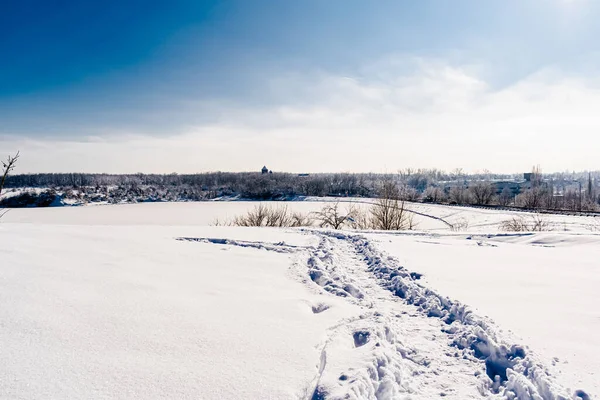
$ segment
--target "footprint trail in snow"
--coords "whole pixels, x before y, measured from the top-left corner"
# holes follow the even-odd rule
[[[360,316],[341,321],[328,329],[327,337],[321,345],[321,355],[317,363],[317,371],[308,394],[308,399],[429,399],[439,397],[454,399],[473,399],[488,398],[530,400],[590,399],[582,390],[571,392],[556,383],[549,367],[543,364],[534,353],[498,330],[491,321],[475,314],[467,306],[443,296],[419,284],[420,274],[408,272],[395,258],[386,255],[365,237],[359,234],[304,229],[305,234],[317,236],[317,246],[298,247],[280,243],[267,243],[205,238],[177,238],[182,240],[252,248],[291,254],[294,260],[293,269],[295,275],[313,289],[325,292],[323,302],[312,306],[315,315],[328,311],[327,296],[332,295],[344,298],[363,309]]]

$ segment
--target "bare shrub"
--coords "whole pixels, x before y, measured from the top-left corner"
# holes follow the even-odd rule
[[[295,212],[291,214],[291,223],[290,227],[296,227],[311,226],[314,224],[314,220],[311,216],[310,214],[304,214],[299,212]]]
[[[452,223],[450,227],[451,231],[456,232],[463,231],[469,228],[469,224],[468,220],[464,218],[461,218],[456,221]]]
[[[519,232],[528,231],[527,223],[523,217],[519,216],[519,217],[515,216],[510,219],[502,221],[500,224],[500,229],[504,231],[513,232]]]
[[[216,223],[229,226],[258,227],[291,227],[308,226],[312,225],[312,219],[307,215],[300,213],[292,213],[286,205],[277,207],[272,207],[261,203],[245,214],[234,218],[231,222],[222,222],[216,221]]]
[[[385,181],[382,186],[380,193],[380,197],[376,200],[370,210],[371,218],[371,228],[381,230],[399,230],[414,229],[414,223],[413,214],[405,208],[405,201],[400,199],[400,192],[396,184],[390,181]]]
[[[232,226],[232,222],[227,220],[222,220],[218,218],[215,218],[210,224],[210,226]]]
[[[404,222],[405,220],[404,230],[415,230],[418,225],[418,223],[414,220],[415,214],[406,209],[405,208],[405,213],[406,211]]]
[[[370,218],[370,213],[362,209],[355,207],[353,211],[348,219],[349,225],[352,229],[362,230],[371,229],[372,225]]]
[[[239,216],[234,217],[233,221],[233,225],[238,226],[252,226],[256,227],[265,226],[268,210],[267,206],[261,203],[253,208],[253,209],[248,211],[245,215]]]
[[[535,214],[530,218],[530,222],[529,227],[530,227],[530,231],[548,231],[552,230],[549,223],[546,218],[542,217],[542,215],[540,214]]]
[[[266,218],[266,227],[288,227],[292,225],[291,215],[286,205],[275,208],[267,207]]]
[[[540,214],[536,214],[527,218],[520,216],[515,216],[510,219],[500,222],[500,229],[504,231],[513,232],[534,232],[549,231],[551,230],[550,225],[546,219]]]
[[[587,225],[587,228],[591,231],[595,232],[600,231],[600,219],[597,218],[599,217],[594,217],[591,223]]]
[[[297,227],[317,225],[324,228],[339,229],[346,227],[354,229],[405,230],[413,230],[416,226],[412,213],[406,209],[402,201],[393,196],[398,193],[391,187],[387,187],[382,191],[383,197],[377,200],[368,211],[351,204],[344,208],[339,202],[326,204],[320,211],[308,214],[290,212],[287,206],[273,207],[263,204],[259,204],[245,214],[235,217],[232,221],[214,220],[212,226],[270,227]]]

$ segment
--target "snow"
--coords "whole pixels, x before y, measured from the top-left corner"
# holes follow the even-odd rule
[[[187,225],[191,226],[204,225],[213,225],[218,221],[222,223],[246,212],[261,203],[256,201],[205,201],[207,202],[147,203],[110,205],[102,204],[94,204],[83,207],[56,207],[49,209],[33,208],[13,209],[4,217],[3,222],[29,222],[37,224],[120,225]],[[516,217],[531,218],[534,214],[526,212],[490,210],[471,207],[452,206],[406,202],[406,207],[415,213],[416,230],[440,232],[455,230],[473,232],[495,233],[500,231],[500,222]],[[307,197],[302,201],[266,202],[277,207],[284,206],[295,212],[309,213],[321,210],[324,205],[338,201],[343,205],[352,204],[367,211],[374,199],[346,198],[323,198]],[[547,221],[552,231],[593,232],[600,231],[600,217],[542,214],[541,218]],[[93,206],[94,213],[86,209]]]
[[[244,213],[256,206],[260,202],[242,201],[225,202],[221,201],[209,202],[153,203],[108,205],[96,205],[81,207],[70,207],[13,209],[4,217],[3,222],[8,223],[62,224],[77,225],[145,225],[182,226],[206,226],[214,224],[217,220],[224,222]],[[288,205],[296,211],[306,212],[319,211],[323,203],[313,202],[278,202],[275,206]]]
[[[391,233],[208,226],[216,219],[232,217],[254,206],[254,202],[208,202],[204,203],[169,203],[11,210],[0,225],[0,398],[129,398],[410,399],[448,398],[453,399],[586,399],[599,397],[600,343],[594,333],[600,330],[599,298],[600,270],[597,266],[600,236],[591,232],[589,217],[549,216],[554,226],[567,225],[567,230],[531,234],[500,234],[494,223],[510,217],[512,212],[411,204],[418,213],[423,231]],[[469,220],[469,230],[453,233],[446,222],[455,216]],[[321,201],[285,203],[296,211],[319,210]]]
[[[219,248],[173,240],[174,235],[191,231],[153,228],[63,227],[1,224],[0,233],[0,253],[2,257],[2,278],[0,282],[0,344],[0,365],[1,397],[15,399],[52,398],[291,398],[301,395],[315,374],[314,367],[319,355],[317,348],[326,328],[340,319],[356,314],[358,309],[335,298],[327,300],[332,306],[328,313],[314,314],[312,308],[322,297],[304,289],[303,285],[288,275],[289,255],[242,248]],[[211,235],[232,236],[227,228],[210,228]],[[251,237],[268,239],[273,234],[263,230],[251,232]],[[194,234],[207,235],[207,230],[193,229]],[[301,245],[305,238],[294,238]],[[277,231],[279,239],[287,236]],[[249,236],[243,232],[238,237]]]
[[[550,232],[535,234],[492,235],[429,235],[422,237],[390,235],[374,235],[380,247],[398,258],[401,263],[422,274],[425,285],[474,307],[479,314],[489,316],[501,327],[516,333],[548,362],[556,364],[563,376],[562,383],[574,390],[584,388],[598,396],[600,389],[600,304],[600,267],[597,261],[600,256],[600,235]]]
[[[406,208],[415,214],[416,230],[437,232],[450,231],[461,231],[491,233],[500,232],[500,223],[515,217],[522,217],[527,220],[538,215],[532,212],[501,210],[462,206],[452,206],[435,204],[405,202]],[[600,231],[600,216],[586,216],[551,214],[541,214],[540,218],[548,222],[549,228],[553,231],[592,232]],[[346,198],[316,198],[312,197],[304,201],[320,204],[327,202],[341,201],[343,203],[354,203],[366,209],[373,203],[374,199]]]
[[[490,233],[500,231],[500,222],[516,217],[531,218],[536,214],[529,212],[498,210],[469,207],[414,203],[408,206],[413,210],[425,215],[440,219],[452,225],[463,226],[461,231]],[[600,217],[548,214],[541,214],[540,217],[549,223],[549,229],[556,231],[591,232],[600,231]],[[421,218],[422,223],[417,228],[421,230],[436,231],[444,231],[451,230],[445,223],[429,218]]]

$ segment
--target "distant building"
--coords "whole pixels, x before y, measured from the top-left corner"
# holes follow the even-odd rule
[[[526,173],[524,173],[523,176],[524,180],[528,182],[531,182],[534,174],[530,172]]]
[[[265,166],[264,165],[261,171],[262,174],[266,174],[270,172],[269,171],[267,167]]]
[[[496,193],[499,195],[505,190],[509,190],[513,196],[519,195],[524,188],[526,182],[510,181],[494,181],[493,183],[496,189]]]

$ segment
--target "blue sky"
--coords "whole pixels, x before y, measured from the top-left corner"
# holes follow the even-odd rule
[[[24,170],[33,171],[77,170],[119,172],[192,172],[206,170],[247,170],[266,162],[281,170],[393,170],[408,166],[516,171],[538,162],[552,170],[594,168],[592,157],[573,145],[559,163],[557,157],[566,147],[534,146],[567,130],[581,141],[588,139],[597,126],[589,104],[597,99],[598,48],[600,4],[589,0],[453,1],[391,1],[321,0],[291,1],[137,1],[109,2],[25,1],[2,5],[0,24],[0,152],[22,149]],[[530,151],[507,150],[500,161],[477,155],[514,140],[528,145]],[[409,146],[426,152],[426,156],[403,150],[382,152],[380,146],[364,146],[373,136],[397,149]],[[343,148],[342,155],[321,157],[328,145]],[[163,153],[162,164],[153,162],[156,152]]]

